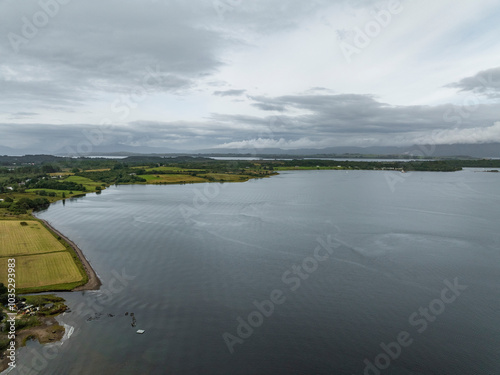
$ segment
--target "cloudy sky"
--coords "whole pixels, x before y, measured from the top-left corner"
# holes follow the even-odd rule
[[[498,0],[404,0],[398,1],[340,0],[79,0],[0,0],[0,152],[7,149],[55,152],[100,150],[106,146],[158,147],[165,151],[252,147],[317,148],[336,146],[410,145],[417,143],[479,143],[500,141],[500,5]]]

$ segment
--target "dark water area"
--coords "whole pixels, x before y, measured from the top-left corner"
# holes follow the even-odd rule
[[[73,311],[59,318],[72,329],[71,338],[48,347],[33,343],[18,352],[18,373],[41,374],[306,374],[489,375],[500,373],[500,178],[495,174],[466,171],[451,173],[356,171],[292,171],[266,179],[230,184],[113,187],[99,194],[55,204],[39,215],[79,245],[104,283],[100,291],[61,293]]]

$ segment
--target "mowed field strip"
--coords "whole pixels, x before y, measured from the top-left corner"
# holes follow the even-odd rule
[[[160,183],[165,183],[176,184],[180,182],[193,183],[199,182],[199,183],[208,181],[199,177],[181,174],[162,174],[160,175],[140,175],[139,177],[146,179],[147,183],[151,184]]]
[[[9,258],[14,258],[16,262],[16,286],[17,292],[32,290],[41,290],[45,289],[50,290],[52,286],[57,289],[71,289],[80,284],[84,280],[85,276],[69,249],[55,237],[42,223],[32,220],[21,221],[13,220],[0,220],[0,270],[7,270],[7,263]],[[7,272],[1,271],[0,276],[0,282],[7,285]],[[22,221],[26,225],[21,225]]]
[[[82,281],[83,277],[69,252],[59,252],[55,253],[23,256],[16,258],[16,288],[21,289],[25,288],[42,287],[50,285],[67,284]],[[7,258],[0,258],[0,269],[7,270]],[[2,273],[0,277],[0,282],[3,282],[6,286],[6,280],[1,280],[5,278],[6,273]]]
[[[36,221],[26,221],[27,226],[22,226],[20,221],[14,221],[6,220],[0,222],[0,257],[36,254],[66,250],[65,246],[60,242],[40,223]]]

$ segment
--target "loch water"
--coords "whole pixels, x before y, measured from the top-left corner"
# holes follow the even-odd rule
[[[72,335],[62,343],[45,346],[32,342],[18,352],[18,369],[13,373],[81,375],[120,374],[305,374],[485,375],[500,374],[500,175],[471,169],[451,173],[360,171],[288,171],[274,177],[240,183],[154,186],[135,185],[111,187],[99,194],[56,203],[39,215],[79,245],[104,284],[99,291],[60,293],[73,311],[58,317]]]

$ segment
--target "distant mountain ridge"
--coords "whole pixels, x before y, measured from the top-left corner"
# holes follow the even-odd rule
[[[258,148],[253,149],[249,148],[235,149],[208,149],[199,152],[204,153],[237,154],[256,154],[279,155],[333,155],[359,154],[370,155],[409,155],[429,157],[465,156],[481,158],[493,158],[500,157],[500,143],[485,143],[481,144],[448,144],[434,145],[418,145],[398,147],[399,146],[380,146],[362,147],[350,146],[332,147],[320,149],[293,149],[285,150],[277,148]]]
[[[179,153],[179,151],[170,148],[160,147],[138,146],[133,146],[116,143],[116,144],[101,145],[93,146],[89,152],[79,153],[77,148],[73,147],[63,148],[55,152],[56,155],[65,156],[97,156],[105,154],[114,154],[117,156],[125,156],[137,154],[168,153]]]
[[[239,149],[229,148],[214,148],[191,151],[173,149],[160,147],[132,146],[117,144],[96,146],[88,153],[68,155],[68,150],[61,149],[56,152],[37,149],[16,149],[0,145],[0,155],[52,154],[62,156],[103,156],[160,155],[168,155],[227,154],[276,155],[304,156],[309,155],[328,155],[345,156],[349,154],[386,156],[407,155],[430,157],[454,157],[458,156],[480,158],[500,158],[500,143],[485,143],[481,144],[451,144],[429,145],[397,146],[377,146],[365,147],[347,146],[331,147],[320,149],[296,149],[264,148],[243,148]]]

